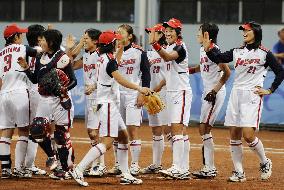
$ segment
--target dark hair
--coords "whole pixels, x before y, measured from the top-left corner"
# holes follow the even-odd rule
[[[102,32],[96,29],[90,28],[86,30],[85,33],[87,33],[89,37],[93,40],[98,40],[101,33]]]
[[[209,34],[209,39],[213,39],[212,40],[213,43],[217,43],[217,38],[219,30],[218,26],[216,24],[208,23],[203,23],[200,27],[200,28],[202,32],[203,35],[206,32],[210,33]]]
[[[130,25],[126,24],[123,24],[121,25],[117,28],[122,28],[126,30],[129,35],[130,35],[131,33],[132,37],[130,41],[132,43],[137,43],[137,38],[133,31],[133,29]]]
[[[60,46],[62,42],[62,34],[59,30],[53,29],[49,29],[51,30],[47,30],[43,32],[43,36],[46,40],[49,48],[50,49],[55,52],[59,50],[60,48]]]
[[[46,29],[41,25],[36,24],[34,25],[30,25],[28,28],[28,33],[27,31],[26,36],[29,46],[32,46],[33,47],[38,45],[38,37],[40,37],[44,34],[43,33]]]
[[[114,52],[116,43],[116,40],[115,40],[111,43],[106,45],[104,44],[99,44],[99,53],[102,54],[106,53],[110,53]]]
[[[166,38],[164,33],[160,31],[158,31],[159,34],[163,34],[163,36],[159,39],[158,43],[161,45],[167,45]]]
[[[254,33],[255,42],[254,43],[254,48],[258,48],[261,44],[262,38],[262,29],[260,24],[254,21],[249,21],[251,22],[247,22],[244,24],[249,24],[251,27]]]
[[[14,43],[15,41],[16,35],[19,39],[21,33],[16,33],[12,35],[6,38],[5,37],[6,44],[5,42],[5,46],[7,46]]]

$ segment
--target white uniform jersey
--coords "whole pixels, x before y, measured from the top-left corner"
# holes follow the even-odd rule
[[[19,57],[23,57],[25,60],[26,56],[26,46],[18,44],[12,44],[8,46],[7,46],[1,50],[0,55],[0,64],[1,62],[0,68],[0,72],[1,76],[0,77],[2,80],[2,86],[1,91],[4,92],[8,92],[21,89],[28,89],[27,81],[29,80],[26,75],[23,71],[23,69],[17,62]]]
[[[184,60],[179,63],[178,64],[175,60],[167,62],[166,65],[166,85],[167,91],[174,91],[187,90],[191,90],[191,88],[189,82],[188,62],[188,54],[187,49],[185,45],[182,41],[179,41],[177,42],[167,46],[166,51],[168,52],[172,52],[177,45],[182,45],[186,52],[186,56]]]
[[[64,69],[70,62],[70,58],[65,54],[63,54],[59,59],[56,64],[56,68],[60,69]],[[48,54],[43,54],[40,59],[40,63],[43,65],[45,65],[49,63],[57,53],[57,52],[51,57],[50,58]],[[60,49],[59,51],[61,51]]]
[[[119,85],[113,78],[109,76],[106,70],[108,64],[111,59],[115,59],[109,54],[103,54],[98,58],[97,67],[97,102],[98,104],[107,103],[117,103],[119,100],[120,99],[119,94]]]
[[[147,55],[149,62],[151,65],[150,69],[151,77],[150,88],[153,89],[158,85],[159,85],[161,81],[165,79],[165,72],[166,66],[164,61],[156,51],[150,50],[151,51],[147,51]]]
[[[255,88],[255,86],[259,86],[263,87],[263,83],[267,72],[267,68],[264,65],[266,61],[266,57],[267,53],[266,51],[259,48],[255,50],[254,49],[250,50],[249,50],[245,47],[241,48],[235,49],[234,48],[233,55],[235,66],[235,76],[233,86],[233,88],[238,89],[247,90],[251,90]]]
[[[223,72],[222,71],[217,64],[213,62],[207,57],[206,52],[205,52],[203,47],[201,47],[200,50],[200,70],[204,88],[205,91],[212,90],[217,83],[219,82]],[[224,84],[220,90],[224,90],[225,88]],[[218,46],[215,45],[215,47],[219,49]]]
[[[83,65],[84,77],[84,81],[85,85],[92,85],[96,84],[97,79],[96,74],[96,67],[97,61],[99,57],[98,53],[96,51],[94,52],[87,52],[83,54]],[[89,99],[95,99],[96,95],[96,90],[91,94],[85,96]]]
[[[135,83],[133,84],[139,85],[141,80],[140,65],[141,61],[141,57],[142,51],[137,45],[133,44],[130,48],[123,52],[121,59],[121,63],[118,65],[118,69],[121,75],[125,78],[130,82]],[[124,87],[120,85],[120,92],[123,93],[137,93],[137,91]]]

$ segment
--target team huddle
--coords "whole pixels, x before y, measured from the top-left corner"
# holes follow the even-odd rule
[[[47,156],[46,166],[51,170],[50,177],[56,179],[73,179],[82,186],[88,186],[84,176],[97,176],[102,177],[106,174],[120,176],[120,184],[142,184],[139,174],[156,174],[168,179],[185,180],[194,178],[213,178],[219,175],[214,163],[214,143],[211,131],[224,102],[226,94],[225,85],[231,73],[228,63],[233,61],[235,69],[234,81],[226,113],[224,125],[230,128],[230,141],[231,153],[234,169],[228,180],[232,182],[245,182],[246,178],[242,163],[243,151],[242,136],[252,151],[256,153],[260,161],[260,180],[268,180],[272,173],[272,162],[265,154],[262,142],[255,135],[258,130],[263,104],[263,96],[272,94],[284,80],[284,69],[277,62],[272,53],[261,45],[262,37],[262,30],[260,25],[254,21],[243,24],[239,28],[243,33],[243,45],[222,53],[217,45],[218,25],[209,23],[202,24],[197,33],[197,40],[200,45],[200,63],[193,67],[188,66],[188,51],[182,37],[182,23],[177,19],[173,18],[165,22],[144,30],[149,36],[150,51],[145,51],[136,44],[136,38],[130,25],[124,24],[119,26],[116,31],[108,30],[103,32],[92,28],[85,30],[78,44],[74,43],[72,36],[66,38],[66,50],[61,50],[62,34],[58,30],[33,24],[26,29],[13,24],[7,26],[4,31],[5,47],[0,52],[0,127],[1,131],[0,148],[0,156],[2,171],[2,178],[30,178],[34,175],[46,175],[46,171],[38,168],[34,165],[38,144]],[[83,68],[86,101],[85,110],[85,124],[90,141],[91,148],[77,165],[74,164],[74,151],[69,131],[72,127],[74,112],[70,91],[78,84],[74,71]],[[199,171],[191,172],[189,168],[190,139],[186,131],[189,122],[192,99],[192,92],[188,75],[200,72],[204,88],[202,99],[199,132],[203,143],[202,152],[204,164]],[[142,142],[139,136],[143,106],[147,107],[149,123],[153,136],[152,147],[153,161],[145,168],[140,168],[139,163]],[[166,138],[172,149],[172,165],[169,169],[162,168],[162,158]],[[15,151],[15,162],[13,171],[10,146],[15,127],[19,131]],[[276,78],[269,89],[263,89],[263,83],[269,66],[274,73]],[[104,161],[104,155],[112,147],[114,154],[114,167],[107,171]],[[30,45],[22,45],[24,32]],[[128,166],[128,148],[131,154],[131,164]],[[80,59],[79,55],[83,48],[84,52]]]

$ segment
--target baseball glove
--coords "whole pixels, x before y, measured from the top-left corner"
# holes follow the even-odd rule
[[[215,105],[216,98],[217,92],[215,90],[211,90],[205,97],[204,100],[209,101],[207,102],[212,102],[212,105]]]
[[[164,103],[161,99],[158,93],[154,92],[153,93],[149,95],[145,95],[144,98],[145,102],[144,106],[145,106],[148,112],[148,114],[152,115],[155,114],[159,113],[161,111],[165,108],[165,104]]]

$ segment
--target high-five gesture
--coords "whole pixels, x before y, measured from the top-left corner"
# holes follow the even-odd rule
[[[202,44],[206,53],[207,52],[209,51],[212,39],[209,39],[209,33],[208,32],[204,32],[203,39],[203,44]]]

